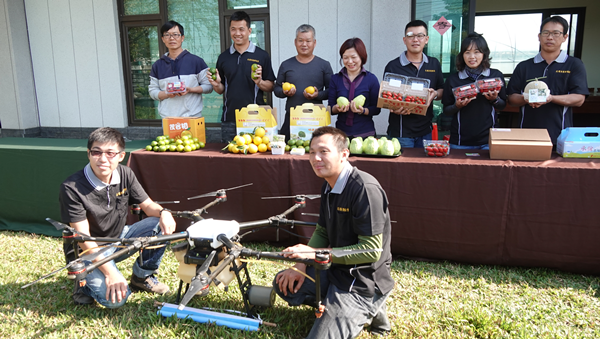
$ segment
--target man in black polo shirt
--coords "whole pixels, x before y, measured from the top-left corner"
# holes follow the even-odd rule
[[[429,57],[422,52],[429,40],[428,33],[427,24],[421,20],[414,20],[407,24],[405,30],[405,36],[402,38],[407,49],[399,58],[394,59],[387,64],[384,70],[384,77],[387,72],[411,77],[415,77],[429,79],[430,83],[429,93],[431,98],[435,100],[442,98],[444,81],[440,63],[436,58]],[[387,133],[389,138],[397,138],[401,144],[402,148],[423,147],[422,139],[431,139],[433,112],[433,105],[429,105],[425,116],[408,113],[407,108],[401,108],[394,110],[390,110],[389,123]]]
[[[332,268],[321,273],[321,289],[325,307],[325,313],[316,320],[307,338],[353,338],[359,335],[365,324],[371,323],[371,332],[383,334],[390,331],[391,327],[386,314],[386,299],[395,285],[390,273],[391,257],[390,245],[391,235],[391,227],[387,197],[377,180],[371,175],[351,166],[348,161],[349,152],[345,132],[328,126],[319,128],[313,133],[310,146],[310,163],[317,176],[326,179],[322,189],[319,223],[307,246],[300,244],[284,249],[286,257],[315,259],[314,253],[306,253],[318,248],[351,249],[372,249],[376,251],[332,258]],[[314,306],[316,293],[314,283],[292,269],[278,273],[273,284],[277,293],[292,306],[304,304]],[[303,264],[296,264],[295,268],[313,277],[315,273],[314,269]]]
[[[59,197],[62,221],[69,224],[79,232],[96,237],[129,238],[154,236],[158,234],[172,234],[175,229],[175,222],[170,212],[151,200],[139,183],[130,168],[119,164],[125,157],[125,142],[121,132],[107,127],[98,129],[91,133],[88,139],[88,154],[89,164],[83,169],[72,175],[61,184]],[[82,288],[76,280],[73,295],[74,304],[92,304],[94,299],[107,308],[118,308],[124,304],[131,292],[126,280],[116,266],[115,261],[111,261],[90,272],[86,277],[86,284]],[[140,254],[142,264],[138,259],[134,263],[130,286],[132,290],[142,290],[159,294],[168,292],[168,287],[156,279],[154,272],[158,270],[165,247],[155,249],[146,249]],[[139,204],[148,217],[132,225],[126,225],[129,204]],[[87,250],[90,254],[99,245],[95,242],[78,243],[82,250]],[[65,247],[65,254],[68,261],[73,259],[73,247]],[[102,256],[111,255],[115,250],[107,250]],[[119,261],[127,258],[122,256]]]
[[[209,74],[209,80],[216,92],[223,95],[223,113],[221,121],[222,142],[231,141],[236,134],[236,125],[235,110],[251,104],[265,105],[264,92],[272,92],[275,79],[270,57],[267,52],[257,46],[248,39],[252,31],[250,27],[250,17],[244,11],[239,11],[232,14],[229,28],[233,44],[218,57],[216,68],[217,72],[215,81]],[[257,64],[259,68],[254,71],[255,77],[252,77],[252,64]]]
[[[568,37],[568,22],[560,16],[556,16],[543,19],[538,36],[540,43],[541,51],[534,58],[526,60],[518,64],[507,86],[508,100],[511,105],[521,107],[521,128],[546,128],[555,147],[557,139],[563,129],[573,126],[572,107],[581,107],[588,93],[586,70],[581,60],[567,55],[566,51],[561,51],[561,45]],[[523,96],[524,89],[528,82],[537,79],[546,83],[550,91],[546,102],[540,103],[529,103]]]

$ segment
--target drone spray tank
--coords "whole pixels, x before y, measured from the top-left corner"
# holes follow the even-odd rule
[[[192,279],[197,275],[197,268],[203,264],[213,250],[217,250],[217,254],[210,263],[209,270],[213,272],[218,264],[227,254],[224,250],[222,244],[214,239],[214,233],[221,233],[225,234],[229,237],[233,237],[239,230],[238,222],[221,220],[205,219],[191,225],[188,229],[193,246],[189,242],[185,241],[172,247],[175,257],[179,262],[178,275],[181,281],[190,285]],[[217,278],[211,282],[211,285],[226,289],[231,281],[235,278],[235,274],[231,267],[221,271]],[[236,259],[236,265],[241,265],[240,259]],[[197,295],[203,294],[200,290]]]

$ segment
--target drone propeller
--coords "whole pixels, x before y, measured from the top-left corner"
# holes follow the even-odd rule
[[[32,285],[42,280],[52,276],[57,273],[74,265],[85,260],[89,261],[93,260],[114,246],[112,245],[108,245],[99,250],[95,252],[84,255],[75,260],[71,262],[65,266],[43,276],[36,280],[25,285],[21,287],[23,289]]]
[[[336,257],[341,257],[354,254],[366,253],[375,252],[382,252],[382,249],[356,249],[352,250],[348,249],[322,249],[316,249],[311,251],[307,251],[277,252],[264,252],[262,253],[277,254],[282,255],[286,253],[320,253],[325,254],[329,253]]]
[[[46,222],[47,221],[53,225],[57,230],[61,231],[65,229],[73,233],[79,234],[83,236],[87,236],[89,237],[90,236],[86,234],[78,231],[74,228],[68,225],[61,222],[59,222],[50,218],[46,218]]]
[[[248,186],[253,185],[253,183],[248,183],[250,184],[247,184],[235,187],[224,189],[222,189],[204,194],[187,198],[187,200],[191,200],[199,198],[215,196],[218,193],[222,191],[226,191],[240,188]]]
[[[298,194],[300,195],[290,196],[283,196],[267,197],[263,197],[260,199],[273,199],[292,198],[307,198],[312,200],[313,199],[319,198],[322,196],[319,194]]]
[[[190,286],[181,301],[180,305],[180,309],[183,309],[191,299],[198,292],[208,287],[210,283],[206,278],[206,273],[216,254],[214,249],[205,260],[198,270],[196,275],[191,281]]]
[[[156,201],[154,202],[160,205],[165,204],[178,204],[181,202],[179,201]]]
[[[315,217],[319,217],[319,214],[317,213],[303,213],[305,212],[301,213],[301,215],[311,216]]]

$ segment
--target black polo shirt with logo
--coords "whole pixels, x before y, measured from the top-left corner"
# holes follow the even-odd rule
[[[129,211],[129,205],[142,203],[149,197],[139,183],[133,172],[130,168],[120,164],[113,172],[110,184],[105,184],[96,177],[88,164],[85,168],[68,177],[61,185],[59,198],[61,209],[61,218],[64,223],[80,222],[87,219],[90,227],[90,235],[96,237],[119,237],[126,223],[126,219]]]
[[[225,89],[223,96],[223,114],[221,118],[221,122],[235,122],[235,110],[251,104],[266,105],[264,98],[264,93],[256,84],[251,77],[252,64],[259,64],[262,68],[262,80],[275,81],[276,77],[273,71],[269,54],[251,42],[248,49],[241,54],[232,46],[219,55],[216,66]]]
[[[406,56],[406,51],[397,58],[388,63],[385,68],[384,73],[393,73],[411,77],[425,78],[430,80],[430,88],[437,90],[443,88],[444,81],[440,63],[437,58],[427,56],[423,53],[423,61],[419,69],[409,61]],[[428,108],[425,116],[415,114],[405,115],[389,114],[387,134],[393,137],[408,137],[412,138],[425,136],[432,131],[433,107],[432,103]]]
[[[342,290],[370,297],[374,295],[376,286],[384,295],[394,287],[394,282],[390,272],[392,259],[390,246],[391,238],[391,225],[386,194],[378,182],[373,176],[346,163],[346,165],[333,189],[325,181],[322,191],[319,224],[327,230],[328,238],[331,248],[350,246],[358,243],[358,236],[369,236],[382,234],[383,242],[383,251],[378,262],[353,265],[332,264],[328,272],[328,277],[331,283]]]
[[[507,94],[522,94],[526,85],[532,80],[538,78],[547,84],[551,95],[580,94],[589,96],[585,66],[581,60],[567,55],[566,51],[561,51],[560,55],[549,66],[539,53],[533,58],[520,62],[515,69],[507,87]],[[551,102],[536,108],[526,105],[521,107],[521,113],[520,128],[546,128],[554,145],[563,128],[573,127],[573,118],[572,107],[561,106]]]
[[[498,112],[494,106],[482,93],[478,93],[475,99],[465,106],[452,116],[450,140],[450,144],[469,146],[479,146],[488,144],[489,140],[489,129],[495,126]],[[445,107],[456,104],[456,100],[452,91],[453,88],[464,86],[480,80],[498,78],[502,79],[502,86],[498,95],[505,103],[506,99],[506,89],[504,85],[504,76],[499,70],[493,69],[486,69],[475,79],[470,77],[465,70],[450,75],[445,82],[442,102]]]

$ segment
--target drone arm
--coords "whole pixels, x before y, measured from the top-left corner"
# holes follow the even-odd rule
[[[227,200],[226,196],[222,197],[221,196],[217,196],[214,200],[198,210],[199,212],[200,210],[200,214],[204,213],[208,213],[207,210],[212,207],[218,205],[218,204]]]

